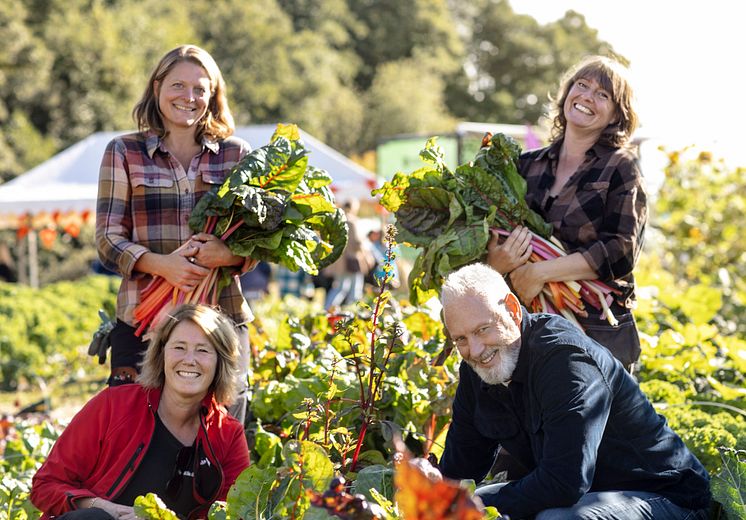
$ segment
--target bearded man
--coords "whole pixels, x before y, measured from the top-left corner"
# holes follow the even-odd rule
[[[481,263],[464,267],[448,276],[441,291],[444,323],[463,360],[453,407],[453,416],[440,465],[444,477],[482,481],[491,469],[500,445],[528,470],[523,477],[509,482],[482,486],[475,491],[485,505],[495,506],[501,514],[515,518],[560,519],[707,519],[710,501],[709,478],[703,466],[656,412],[631,375],[608,351],[562,317],[548,314],[528,314],[498,272]]]

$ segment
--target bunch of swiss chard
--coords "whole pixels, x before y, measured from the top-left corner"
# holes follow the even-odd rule
[[[330,186],[332,179],[327,172],[308,164],[308,154],[295,125],[278,125],[270,143],[249,153],[233,168],[223,184],[202,196],[190,216],[189,225],[196,232],[207,232],[219,236],[234,254],[256,260],[283,265],[293,271],[301,269],[312,275],[337,260],[347,244],[347,225],[343,210],[337,208]],[[183,303],[201,303],[216,304],[221,291],[236,273],[234,268],[213,269],[199,286],[190,293],[183,293],[158,276],[143,292],[142,299],[134,314],[140,335],[168,308]]]
[[[442,149],[436,143],[435,138],[429,139],[419,156],[427,165],[409,174],[400,172],[373,193],[381,196],[380,203],[395,214],[399,241],[421,249],[409,277],[410,300],[415,304],[420,304],[437,295],[446,275],[461,266],[485,259],[491,229],[504,236],[520,224],[531,230],[533,251],[529,262],[549,260],[566,254],[561,245],[551,237],[552,227],[527,206],[525,199],[527,185],[516,169],[521,150],[517,142],[508,136],[499,133],[486,135],[474,160],[459,166],[453,172],[446,166]],[[616,321],[609,308],[612,288],[596,280],[583,280],[575,282],[549,282],[531,304],[532,310],[559,313],[577,324],[576,316],[587,316],[585,302],[598,309],[612,325]]]

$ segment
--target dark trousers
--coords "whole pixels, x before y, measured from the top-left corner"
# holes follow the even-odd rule
[[[56,520],[115,520],[113,516],[101,509],[96,507],[91,508],[81,509],[68,512],[56,517]]]
[[[116,324],[110,335],[111,345],[111,375],[108,382],[110,386],[116,386],[133,382],[139,370],[139,365],[142,361],[143,355],[149,343],[140,337],[135,336],[135,328],[118,319]]]

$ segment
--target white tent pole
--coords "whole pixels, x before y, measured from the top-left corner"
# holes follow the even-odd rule
[[[28,261],[29,285],[33,288],[39,288],[38,258],[38,243],[36,230],[31,229],[28,234]]]

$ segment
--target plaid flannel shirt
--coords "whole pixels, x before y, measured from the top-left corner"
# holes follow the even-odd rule
[[[646,194],[636,155],[629,148],[614,148],[597,143],[586,154],[586,160],[567,182],[547,211],[549,193],[555,178],[561,141],[557,141],[548,147],[523,153],[520,159],[519,170],[527,182],[526,200],[529,206],[554,227],[554,234],[563,244],[568,252],[580,252],[601,280],[623,292],[616,299],[621,306],[631,308],[634,304],[634,279],[632,273],[642,246],[647,217]]]
[[[194,157],[187,172],[164,147],[160,137],[151,133],[134,133],[116,137],[107,146],[101,163],[98,191],[96,229],[96,239],[99,258],[105,267],[123,276],[117,299],[117,318],[134,326],[133,310],[140,301],[140,293],[153,279],[153,275],[134,271],[135,262],[146,252],[170,254],[195,233],[189,228],[188,221],[192,210],[201,196],[215,186],[221,184],[235,164],[251,150],[247,142],[232,136],[220,142],[203,141],[202,151]],[[235,276],[232,283],[221,292],[218,303],[221,309],[239,325],[254,318],[242,294]]]

